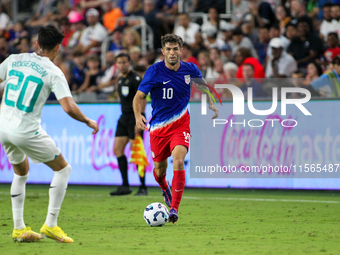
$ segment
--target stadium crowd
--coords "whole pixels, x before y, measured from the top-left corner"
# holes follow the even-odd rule
[[[309,0],[289,0],[285,1],[271,0],[232,0],[231,18],[223,19],[220,14],[225,12],[226,1],[214,1],[194,0],[190,10],[185,13],[179,13],[178,0],[41,0],[35,6],[35,11],[30,19],[13,22],[3,6],[0,6],[0,63],[11,54],[36,51],[37,32],[41,26],[51,23],[58,26],[64,33],[61,52],[54,62],[63,72],[77,101],[119,100],[116,90],[117,80],[120,74],[115,63],[115,56],[122,52],[128,53],[131,59],[132,68],[142,76],[149,66],[164,59],[160,49],[160,37],[167,33],[175,33],[183,38],[184,43],[181,61],[192,62],[197,65],[206,80],[211,84],[235,84],[246,94],[248,86],[253,88],[253,96],[258,98],[271,97],[272,87],[288,86],[305,88],[311,91],[312,96],[329,97],[340,97],[340,51],[339,44],[340,22],[340,0],[321,1]],[[152,33],[154,40],[149,44],[141,35],[144,20],[148,27],[147,34]],[[222,98],[231,98],[231,93],[227,89],[216,90]],[[191,97],[195,99],[200,99],[200,91],[193,87]],[[206,18],[191,13],[206,13]],[[301,97],[298,93],[292,93],[290,97]],[[50,99],[55,99],[51,94]]]

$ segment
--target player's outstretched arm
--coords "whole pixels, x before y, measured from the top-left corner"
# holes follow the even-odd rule
[[[210,95],[204,91],[202,90],[201,90],[203,94],[206,94],[208,99],[209,109],[211,109],[216,114],[211,118],[214,119],[218,117],[218,110],[214,104],[212,99]],[[202,79],[202,84],[197,84],[198,87],[203,88],[207,90],[209,90],[209,88],[203,84],[207,84],[207,82],[203,77]]]
[[[83,114],[76,103],[75,102],[72,97],[66,97],[59,100],[59,101],[64,111],[72,118],[84,123],[89,127],[93,129],[93,130],[92,134],[96,134],[99,130],[99,128],[97,122],[94,120],[90,119]]]
[[[144,99],[145,100],[146,95],[142,92],[138,90],[134,98],[133,103],[133,108],[136,121],[136,127],[145,131],[147,130],[145,123],[147,122],[145,118],[141,113],[142,112],[141,105],[141,101],[142,103]],[[144,106],[145,108],[145,105]]]

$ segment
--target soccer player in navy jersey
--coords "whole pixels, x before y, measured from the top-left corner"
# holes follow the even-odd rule
[[[149,125],[151,149],[155,167],[154,172],[155,179],[162,189],[165,203],[170,207],[169,221],[175,223],[178,219],[178,209],[182,196],[185,184],[185,179],[184,160],[188,151],[190,134],[190,116],[188,110],[188,105],[190,97],[190,87],[192,79],[196,78],[203,83],[205,83],[201,73],[195,64],[180,61],[180,55],[182,51],[183,41],[181,37],[173,34],[167,34],[161,38],[162,48],[162,53],[165,57],[164,61],[156,63],[148,68],[142,81],[134,98],[133,105],[136,121],[136,126],[141,129],[147,130],[145,117],[141,116],[141,110],[140,103],[150,91],[152,102],[152,117]],[[172,186],[173,196],[166,180],[167,158],[172,155],[173,161],[174,176],[172,182]],[[218,111],[208,95],[209,108],[215,112],[214,118],[218,117]]]

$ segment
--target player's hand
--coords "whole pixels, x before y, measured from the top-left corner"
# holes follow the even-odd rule
[[[146,131],[147,131],[147,128],[145,124],[147,122],[146,118],[142,115],[140,113],[140,115],[136,117],[136,128]]]
[[[218,117],[218,110],[214,104],[209,104],[209,110],[210,108],[213,112],[214,110],[215,115],[211,118],[214,119]]]
[[[92,134],[96,134],[99,130],[99,128],[97,122],[95,120],[89,119],[86,123],[87,126],[93,129],[93,130]]]

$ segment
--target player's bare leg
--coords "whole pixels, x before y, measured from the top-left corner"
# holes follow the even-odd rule
[[[185,185],[185,178],[184,161],[188,150],[186,146],[180,145],[176,145],[178,146],[175,146],[172,152],[173,160],[173,164],[174,174],[172,184],[172,190],[173,192],[171,208],[170,207],[169,222],[175,223],[178,219],[178,209],[183,193]]]
[[[114,154],[116,155],[119,167],[122,177],[123,182],[121,187],[120,185],[116,191],[114,191],[109,194],[113,196],[118,195],[126,195],[131,193],[132,191],[129,186],[128,177],[128,162],[126,157],[124,153],[124,149],[129,141],[132,146],[134,141],[127,136],[118,136],[120,137],[115,137],[114,146]]]
[[[39,234],[33,231],[25,225],[23,217],[25,194],[26,182],[28,177],[29,167],[28,159],[29,158],[25,157],[24,161],[18,164],[12,164],[15,173],[11,188],[12,214],[13,212],[14,229],[12,235],[13,241],[26,242],[31,242],[39,240],[42,238]]]
[[[71,167],[65,160],[61,154],[53,160],[49,162],[44,163],[51,168],[54,172],[54,176],[50,185],[49,194],[49,201],[47,217],[45,223],[40,230],[40,233],[45,237],[47,237],[63,243],[72,243],[73,239],[67,236],[67,234],[62,231],[60,227],[57,226],[57,221],[60,209],[65,196],[68,184],[69,177],[71,172]]]
[[[166,172],[168,164],[167,159],[161,162],[154,162],[155,168],[153,172],[155,180],[160,186],[162,190],[162,194],[164,198],[164,200],[168,207],[171,207],[172,200],[172,196],[170,188],[168,183],[166,179]]]

